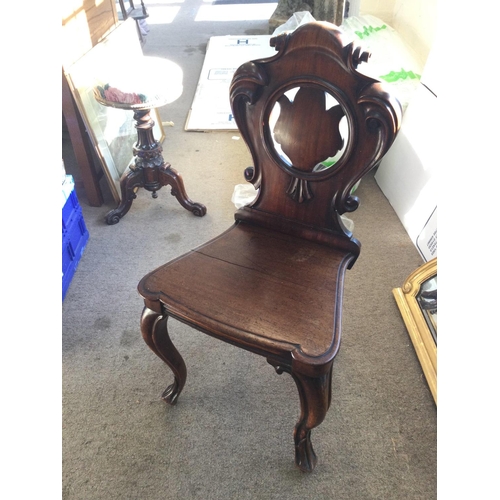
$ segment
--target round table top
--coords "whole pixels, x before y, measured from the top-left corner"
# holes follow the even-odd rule
[[[105,73],[100,76],[93,89],[95,99],[103,105],[122,109],[136,110],[157,108],[170,103],[179,98],[183,90],[183,71],[176,63],[159,57],[144,56],[139,60],[135,60],[119,63],[115,61]]]

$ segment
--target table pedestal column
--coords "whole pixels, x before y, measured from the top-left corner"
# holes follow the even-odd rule
[[[106,215],[106,222],[110,225],[118,223],[123,216],[128,212],[136,195],[137,189],[141,187],[151,192],[153,198],[157,198],[157,192],[162,186],[171,185],[171,195],[176,197],[180,204],[195,215],[201,217],[206,214],[206,207],[202,204],[193,202],[187,195],[181,175],[167,163],[163,159],[161,146],[155,139],[153,133],[154,122],[151,117],[149,109],[138,109],[134,114],[138,136],[138,140],[134,147],[135,163],[122,176],[120,180],[121,194],[121,203]]]

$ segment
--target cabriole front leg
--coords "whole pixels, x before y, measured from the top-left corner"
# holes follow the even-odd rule
[[[294,429],[295,455],[295,463],[303,472],[311,472],[314,468],[317,462],[317,457],[312,446],[311,439],[311,430],[321,424],[325,417],[330,404],[331,394],[331,367],[329,372],[318,377],[310,377],[300,373],[290,372],[296,383],[300,397],[301,411],[299,419]]]
[[[174,375],[174,380],[173,384],[169,385],[162,395],[162,399],[167,403],[171,405],[176,404],[178,398],[185,384],[187,373],[186,367],[182,357],[173,344],[169,336],[167,327],[168,315],[163,315],[145,307],[141,319],[141,329],[142,335],[146,343],[156,355],[162,359],[170,368]]]
[[[317,457],[312,446],[311,439],[311,430],[321,424],[325,417],[330,405],[331,399],[331,375],[332,365],[322,368],[323,374],[316,376],[309,376],[295,370],[287,364],[268,358],[268,362],[275,367],[276,372],[280,374],[284,372],[290,373],[294,380],[298,389],[300,400],[301,411],[299,419],[294,429],[295,455],[295,463],[303,472],[311,472],[314,468],[317,462]]]

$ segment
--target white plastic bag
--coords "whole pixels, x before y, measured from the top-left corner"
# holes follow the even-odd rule
[[[241,208],[249,204],[254,201],[258,193],[258,189],[257,191],[252,184],[249,183],[245,184],[239,184],[234,187],[233,194],[231,200],[234,204],[237,209]]]
[[[294,13],[288,20],[288,21],[281,25],[276,28],[271,36],[275,36],[285,32],[290,32],[295,30],[299,26],[306,23],[316,21],[309,11],[300,11]]]
[[[423,68],[417,59],[412,50],[392,27],[375,16],[367,15],[345,18],[340,28],[351,41],[372,53],[368,62],[360,65],[358,71],[386,83],[405,109],[414,92],[419,84]]]

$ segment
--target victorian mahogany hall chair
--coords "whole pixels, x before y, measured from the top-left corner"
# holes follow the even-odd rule
[[[345,270],[352,267],[360,251],[360,244],[344,225],[341,215],[358,208],[358,199],[352,194],[353,186],[380,161],[394,140],[400,125],[401,111],[399,103],[384,90],[381,83],[358,72],[357,65],[368,60],[369,54],[352,43],[346,43],[337,27],[325,22],[312,22],[270,40],[278,53],[269,58],[247,62],[235,72],[230,88],[230,99],[235,120],[252,156],[253,166],[245,169],[245,177],[257,190],[256,200],[235,212],[235,224],[218,237],[149,273],[139,282],[138,289],[145,302],[140,329],[145,342],[173,371],[174,381],[161,396],[171,406],[176,403],[186,381],[186,365],[168,336],[167,321],[171,317],[211,336],[265,357],[278,373],[289,372],[298,387],[301,412],[294,429],[295,463],[302,471],[312,471],[317,461],[311,442],[311,430],[322,422],[330,405],[332,364],[340,343],[341,315]]]

